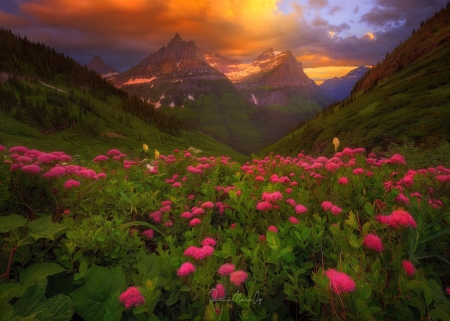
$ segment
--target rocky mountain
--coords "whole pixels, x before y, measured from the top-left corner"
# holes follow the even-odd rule
[[[349,96],[350,93],[357,80],[361,78],[370,68],[363,66],[361,66],[352,70],[344,76],[340,77],[333,77],[335,78],[325,80],[319,87],[326,91],[330,95],[337,100],[342,100]]]
[[[235,85],[248,99],[259,105],[278,105],[295,106],[306,109],[311,108],[313,103],[323,107],[330,103],[332,99],[329,95],[316,85],[303,71],[302,63],[297,61],[290,50],[283,52],[270,48],[262,53],[256,60],[238,72],[231,73],[230,76],[236,80]]]
[[[165,46],[141,61],[141,63],[116,77],[113,81],[114,85],[130,93],[139,97],[166,112],[182,118],[188,123],[205,129],[208,134],[244,153],[256,152],[269,142],[281,137],[289,128],[293,127],[298,119],[275,111],[257,108],[247,100],[224,74],[211,66],[200,49],[191,41],[184,41],[177,33],[174,38]],[[208,59],[220,59],[217,55],[207,55]]]
[[[114,79],[113,83],[117,86],[150,102],[155,104],[156,108],[165,105],[182,107],[187,100],[193,100],[203,94],[211,91],[214,81],[221,80],[228,80],[225,75],[209,65],[203,54],[193,41],[187,42],[181,39],[180,35],[176,34],[174,38],[166,45],[146,58],[138,65],[133,67]]]
[[[223,56],[216,53],[211,53],[205,50],[201,50],[205,58],[209,65],[226,75],[235,70],[236,66],[242,65],[242,62],[240,60],[228,58]]]
[[[94,56],[90,62],[86,64],[86,67],[90,70],[92,70],[98,73],[104,78],[108,79],[112,79],[119,75],[120,74],[118,70],[112,67],[108,66],[102,58],[98,56]]]

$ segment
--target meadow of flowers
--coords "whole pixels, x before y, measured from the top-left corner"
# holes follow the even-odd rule
[[[169,155],[153,155],[140,159],[131,159],[118,150],[107,151],[91,160],[71,157],[63,152],[44,152],[20,146],[7,148],[0,145],[0,156],[5,159],[0,169],[0,278],[0,320],[287,320],[450,320],[450,216],[448,202],[450,191],[450,170],[444,167],[412,169],[402,155],[383,158],[367,152],[362,148],[344,148],[332,157],[312,157],[302,154],[292,157],[272,155],[240,164],[227,157],[208,157],[176,149]]]

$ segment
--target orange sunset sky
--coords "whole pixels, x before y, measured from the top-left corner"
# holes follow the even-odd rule
[[[137,64],[143,59],[166,44],[178,32],[185,41],[192,40],[202,49],[246,62],[252,62],[264,49],[273,48],[283,51],[290,50],[303,64],[306,74],[318,83],[335,76],[340,76],[361,65],[372,66],[382,59],[384,55],[410,36],[413,29],[445,5],[448,0],[244,0],[200,0],[194,1],[176,0],[0,0],[0,26],[27,37],[31,41],[42,42],[72,57],[81,63],[86,63],[95,55],[101,56],[111,66],[124,71]]]

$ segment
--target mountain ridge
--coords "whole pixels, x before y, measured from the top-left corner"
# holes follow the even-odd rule
[[[337,100],[342,100],[349,96],[355,84],[370,68],[364,66],[360,66],[348,72],[345,76],[339,77],[334,77],[326,80],[318,86],[327,92],[327,93]]]

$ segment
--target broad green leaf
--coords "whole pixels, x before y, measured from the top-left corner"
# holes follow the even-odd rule
[[[369,299],[369,298],[371,294],[371,285],[367,284],[366,284],[361,288],[360,293],[360,295],[361,299],[365,301],[365,300]]]
[[[0,233],[4,233],[15,229],[23,226],[29,221],[20,215],[14,214],[10,214],[12,215],[4,216],[0,216]]]
[[[291,246],[286,246],[288,247],[283,248],[278,255],[278,257],[283,257],[294,250],[293,249]]]
[[[27,225],[30,230],[30,234],[33,238],[37,239],[41,238],[45,238],[53,240],[55,235],[67,228],[59,223],[53,223],[51,216],[45,216],[29,222],[28,221]]]
[[[277,234],[271,231],[269,231],[266,233],[266,237],[269,247],[271,247],[271,249],[276,250],[280,247],[280,241]]]
[[[354,213],[351,210],[349,213],[349,218],[346,220],[345,221],[346,224],[356,229],[357,230],[359,230],[359,227],[357,221],[356,223],[356,218]]]
[[[363,226],[362,231],[362,235],[365,236],[368,232],[369,231],[371,226],[371,222],[366,222]]]
[[[104,267],[93,265],[87,275],[85,284],[70,294],[74,301],[77,309],[77,313],[87,321],[92,321],[103,320],[106,312],[112,321],[112,319],[120,319],[121,313],[124,307],[116,304],[115,300],[118,300],[120,293],[126,289],[125,277],[120,266],[111,269]]]
[[[303,229],[301,234],[301,238],[302,242],[305,242],[308,237],[309,236],[311,232],[311,228],[306,227],[304,228]]]
[[[441,320],[443,321],[450,320],[450,315],[440,308],[437,308],[430,311],[430,317],[431,317],[433,321]]]
[[[23,316],[24,317],[32,315],[34,313],[38,312],[40,305],[46,301],[45,293],[47,282],[46,278],[45,280],[40,280],[36,282],[31,286],[27,290],[18,300],[14,305],[15,315]]]
[[[373,216],[375,212],[374,207],[371,203],[367,202],[366,201],[365,208],[365,209],[369,216]]]
[[[335,225],[330,225],[329,228],[330,232],[334,235],[336,236],[339,235],[340,227],[339,228],[339,223]]]
[[[25,285],[31,285],[35,283],[36,279],[45,277],[59,273],[65,270],[59,265],[55,263],[36,263],[27,268],[20,273],[20,282]]]
[[[357,241],[356,237],[353,233],[352,235],[351,233],[349,243],[352,247],[358,248],[359,246],[358,242]]]

